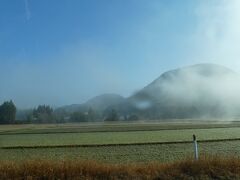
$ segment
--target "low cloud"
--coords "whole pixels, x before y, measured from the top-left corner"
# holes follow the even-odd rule
[[[220,64],[230,67],[239,72],[240,70],[240,60],[239,62],[240,54],[239,48],[240,44],[240,23],[239,25],[240,17],[240,1],[236,0],[220,0],[216,1],[214,0],[212,1],[202,1],[199,5],[195,10],[196,20],[197,21],[195,29],[193,33],[189,35],[188,40],[189,45],[188,60],[189,64],[192,62],[208,62]]]
[[[240,75],[224,67],[212,64],[200,64],[193,66],[187,67],[167,72],[163,74],[160,78],[155,81],[131,98],[131,100],[138,109],[147,110],[147,112],[158,113],[158,118],[165,117],[201,118],[232,118],[239,117],[240,103]]]

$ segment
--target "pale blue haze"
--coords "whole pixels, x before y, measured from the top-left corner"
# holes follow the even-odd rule
[[[167,70],[197,63],[215,63],[224,65],[236,71],[240,71],[239,53],[237,48],[240,44],[239,27],[236,22],[239,22],[239,3],[235,0],[214,0],[210,1],[204,0],[131,0],[0,0],[0,102],[11,99],[21,108],[27,108],[42,104],[48,104],[55,106],[83,102],[92,97],[104,93],[117,93],[126,97],[145,86]]]

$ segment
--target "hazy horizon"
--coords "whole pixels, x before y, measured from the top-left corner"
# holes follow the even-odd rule
[[[59,1],[12,0],[14,1],[2,0],[0,4],[0,73],[0,102],[12,99],[20,109],[34,107],[40,104],[48,104],[55,107],[69,104],[82,103],[95,96],[105,93],[114,93],[126,97],[150,83],[164,72],[173,69],[190,65],[204,63],[215,63],[229,68],[240,73],[239,49],[240,41],[240,27],[239,23],[240,17],[240,1],[236,0],[199,0],[193,1],[189,0],[177,1],[158,0],[148,1],[143,0],[115,1],[106,0],[100,1],[95,0],[71,1],[63,0]]]

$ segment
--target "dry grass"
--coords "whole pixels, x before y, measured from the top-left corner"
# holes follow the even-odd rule
[[[19,163],[11,162],[1,162],[0,167],[0,179],[160,179],[166,180],[169,179],[235,179],[240,179],[240,159],[232,157],[233,158],[205,157],[198,161],[190,160],[186,160],[179,162],[165,164],[157,163],[120,165],[106,164],[90,161],[41,161],[37,160],[33,161],[27,161]]]

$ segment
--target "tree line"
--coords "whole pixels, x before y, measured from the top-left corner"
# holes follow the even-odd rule
[[[51,106],[47,105],[40,105],[37,107],[33,109],[25,111],[21,114],[20,118],[16,119],[17,108],[13,102],[14,101],[5,101],[0,107],[0,124],[17,124],[34,123],[38,124],[45,123],[56,123],[77,122],[85,122],[106,121],[116,121],[121,120],[120,116],[116,110],[114,109],[104,113],[95,111],[95,110],[90,107],[89,107],[88,111],[84,112],[80,111],[71,112],[67,112],[63,110],[59,111],[53,109]],[[132,119],[136,120],[136,116],[131,116],[128,120]]]
[[[15,104],[14,105],[13,101],[7,101],[3,103],[0,107],[0,124],[13,124],[15,122],[16,116],[16,112],[17,110]]]
[[[51,106],[47,105],[40,105],[37,107],[33,109],[24,111],[18,111],[18,118],[16,118],[17,114],[17,109],[15,105],[11,99],[10,101],[6,101],[1,105],[0,106],[0,124],[25,124],[34,123],[38,124],[43,123],[56,123],[79,122],[86,122],[107,121],[130,120],[136,120],[139,118],[135,115],[134,115],[127,117],[122,117],[122,120],[118,113],[115,109],[111,109],[107,111],[103,112],[98,112],[91,108],[90,106],[86,112],[80,111],[68,112],[64,110],[54,110]]]

